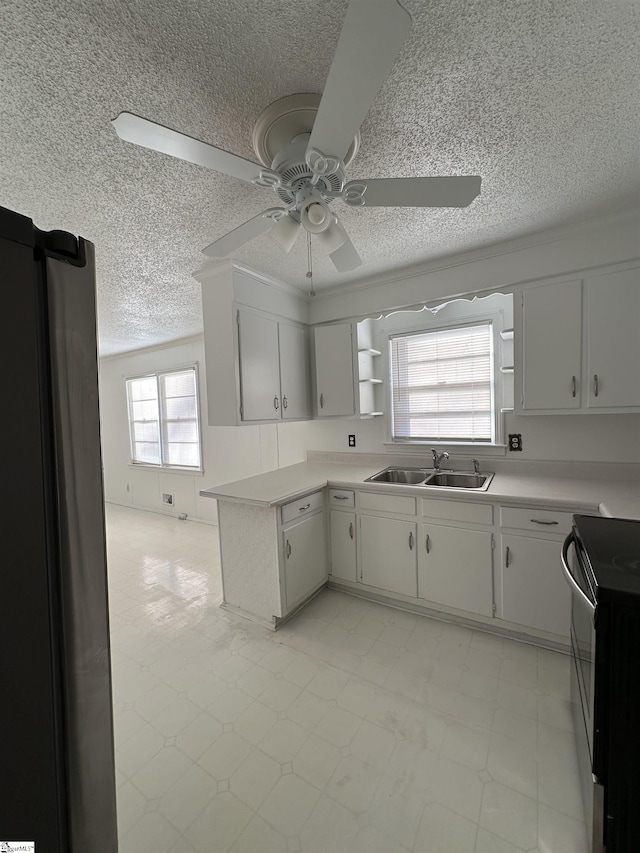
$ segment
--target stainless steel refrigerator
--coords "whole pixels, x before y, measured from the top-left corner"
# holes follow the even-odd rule
[[[0,495],[0,843],[34,843],[36,853],[115,853],[117,849],[116,809],[105,534],[98,398],[94,254],[93,244],[62,231],[39,231],[30,219],[0,207],[0,361],[1,369],[0,446],[2,451]]]

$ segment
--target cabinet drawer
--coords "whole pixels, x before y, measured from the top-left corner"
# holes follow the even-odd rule
[[[282,506],[282,523],[285,524],[294,520],[297,520],[324,506],[324,492],[320,491],[296,500]]]
[[[339,489],[329,489],[329,504],[334,508],[353,508],[355,504],[354,495],[354,491]]]
[[[572,513],[554,510],[535,508],[507,507],[502,506],[500,510],[500,523],[502,527],[522,529],[532,531],[552,533],[560,535],[564,535],[570,532],[572,523]]]
[[[416,511],[416,498],[383,494],[376,494],[368,492],[362,492],[359,496],[359,508],[363,510],[371,510],[389,513],[400,514],[415,515]]]
[[[446,500],[430,499],[424,498],[422,502],[422,515],[432,518],[489,525],[493,524],[493,506],[488,504]]]

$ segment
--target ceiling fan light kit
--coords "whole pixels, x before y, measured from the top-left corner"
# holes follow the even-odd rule
[[[359,150],[360,140],[359,128],[395,62],[411,29],[411,18],[397,0],[350,0],[339,40],[322,96],[304,93],[287,96],[269,105],[260,115],[254,127],[253,144],[260,165],[130,113],[122,113],[112,122],[120,139],[209,168],[275,192],[282,206],[268,209],[224,235],[202,251],[212,257],[225,257],[266,231],[285,252],[290,252],[302,227],[328,255],[339,273],[355,269],[363,262],[343,226],[329,206],[337,197],[351,207],[466,207],[480,192],[481,178],[477,176],[366,179],[345,182],[345,169]]]

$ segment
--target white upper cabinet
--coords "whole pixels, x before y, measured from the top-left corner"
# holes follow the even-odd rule
[[[238,332],[242,410],[242,421],[263,421],[280,418],[280,379],[279,366],[278,323],[269,317],[239,308],[238,315]]]
[[[606,272],[586,273],[584,279],[558,282],[526,288],[516,302],[515,412],[523,414],[578,413],[637,411],[640,407],[640,267],[628,264]]]
[[[241,417],[243,422],[277,421],[281,419],[301,419],[310,417],[308,333],[304,326],[278,320],[268,315],[240,307],[237,312],[240,387],[241,401]]]
[[[577,280],[529,289],[523,293],[522,308],[522,346],[521,401],[523,410],[550,410],[580,408],[582,315],[581,296],[582,281]]]
[[[304,327],[280,321],[278,325],[281,401],[281,411],[283,419],[303,419],[311,417],[311,403],[309,381],[310,374],[309,357],[308,330]]]
[[[622,271],[589,277],[586,284],[587,366],[587,404],[589,408],[602,408],[640,406],[640,266]]]
[[[347,415],[355,415],[354,372],[352,330],[351,323],[339,323],[325,326],[318,326],[314,330],[316,386],[317,413],[319,417]]]

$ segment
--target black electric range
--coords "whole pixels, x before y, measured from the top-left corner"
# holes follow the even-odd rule
[[[591,853],[636,853],[640,848],[640,658],[640,521],[577,515],[573,520],[573,528],[562,549],[563,569],[572,592],[571,638],[573,658],[571,693],[575,730]]]

